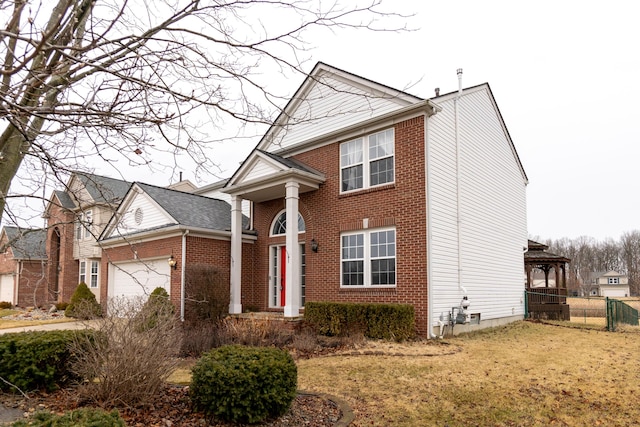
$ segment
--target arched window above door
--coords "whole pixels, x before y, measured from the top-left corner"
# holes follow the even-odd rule
[[[275,219],[271,228],[271,236],[286,235],[286,211],[282,211]],[[301,214],[298,212],[298,229],[299,233],[305,232],[305,222]]]

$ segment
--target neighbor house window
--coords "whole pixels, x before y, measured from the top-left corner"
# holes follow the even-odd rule
[[[615,277],[610,277],[612,278],[608,278],[608,284],[612,285],[616,285],[619,284],[619,278]]]
[[[348,287],[357,286],[396,286],[396,253],[395,232],[394,228],[383,230],[369,230],[355,233],[343,234],[341,238],[341,270],[342,286]]]
[[[82,222],[83,216],[81,213],[80,215],[76,221],[75,228],[75,235],[77,240],[81,240],[83,236],[83,224]]]
[[[340,147],[341,191],[345,192],[372,187],[393,182],[395,178],[394,171],[394,128],[342,143]]]
[[[97,261],[91,261],[90,280],[90,284],[89,284],[91,288],[97,288],[98,286],[98,280],[99,262]]]
[[[84,212],[84,225],[85,231],[84,235],[85,239],[91,237],[92,235],[92,212],[93,211],[89,210]]]
[[[85,283],[86,285],[86,263],[85,261],[81,261],[79,267],[79,283]]]

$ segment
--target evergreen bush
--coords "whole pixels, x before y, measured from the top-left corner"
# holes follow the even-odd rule
[[[350,332],[356,327],[361,329],[367,338],[401,341],[415,337],[415,317],[414,306],[407,304],[346,303],[322,302],[307,302],[305,306],[305,321],[315,329],[320,335],[335,336],[342,336]]]
[[[137,320],[139,323],[139,330],[144,331],[149,330],[155,327],[165,319],[171,318],[175,316],[175,308],[170,300],[169,295],[165,289],[161,287],[157,287],[152,292],[140,311],[137,314]]]
[[[95,296],[84,282],[81,282],[77,287],[72,296],[69,304],[65,310],[65,316],[86,320],[102,316],[102,309]]]
[[[189,393],[195,409],[203,412],[207,415],[229,422],[242,423],[257,423],[270,417],[274,418],[285,414],[289,409],[296,395],[297,379],[297,366],[288,352],[275,348],[246,347],[233,345],[218,348],[204,354],[192,369],[192,381]]]
[[[36,412],[30,420],[20,420],[13,423],[12,427],[87,427],[125,427],[126,425],[115,409],[110,412],[106,412],[105,410],[96,408],[80,408],[60,415],[45,411]]]
[[[0,382],[0,390],[11,391],[16,391],[13,386],[24,392],[39,389],[53,390],[77,378],[72,372],[71,365],[75,360],[74,354],[70,349],[71,344],[80,334],[88,341],[94,340],[94,331],[86,331],[46,331],[13,333],[0,335],[0,377],[4,379],[9,383]]]

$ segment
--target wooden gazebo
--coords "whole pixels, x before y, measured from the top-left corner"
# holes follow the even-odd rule
[[[524,260],[526,277],[527,307],[529,317],[559,320],[570,320],[570,315],[569,307],[566,303],[567,290],[566,271],[567,265],[571,260],[563,256],[548,252],[548,246],[534,241],[528,240],[528,250],[524,255]],[[534,270],[541,270],[544,274],[544,286],[534,286]],[[551,287],[549,279],[552,269],[556,277]]]

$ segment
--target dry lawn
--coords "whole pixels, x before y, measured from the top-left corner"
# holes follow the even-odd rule
[[[637,425],[640,415],[636,397],[640,394],[640,334],[635,330],[612,333],[586,328],[579,329],[539,323],[519,322],[511,325],[439,342],[400,344],[373,342],[359,349],[341,354],[299,361],[299,389],[331,394],[346,399],[356,414],[355,426],[597,426],[626,426]]]

